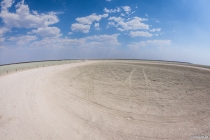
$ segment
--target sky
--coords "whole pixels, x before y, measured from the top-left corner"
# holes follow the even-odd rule
[[[0,64],[4,64],[31,61],[65,59],[143,59],[156,60],[179,61],[205,65],[210,65],[210,1],[208,0],[116,0],[1,0],[0,11]]]

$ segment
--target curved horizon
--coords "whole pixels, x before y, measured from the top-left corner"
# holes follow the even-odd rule
[[[119,59],[143,59],[154,60],[177,61],[205,65],[210,65],[210,41],[209,37],[210,27],[209,29],[210,19],[208,15],[210,4],[209,0],[196,1],[184,0],[165,1],[161,0],[159,1],[137,0],[131,1],[103,0],[99,1],[91,0],[88,1],[84,0],[52,0],[48,1],[40,0],[35,1],[29,0],[2,0],[0,6],[0,64],[5,64],[29,61],[67,59],[108,59],[112,58]]]

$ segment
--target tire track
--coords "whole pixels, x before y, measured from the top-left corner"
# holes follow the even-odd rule
[[[146,85],[151,87],[152,86],[151,82],[148,78],[146,74],[144,69],[142,69],[144,76],[146,84]]]
[[[132,79],[132,76],[135,70],[135,67],[131,72],[127,79],[126,79],[124,83],[128,84],[131,89],[132,86],[132,81],[131,83]]]
[[[92,73],[90,77],[89,77],[87,91],[88,98],[90,102],[96,102],[94,91],[94,76]]]
[[[88,86],[90,93],[88,96],[87,103],[83,102],[84,101],[79,102],[75,102],[76,106],[80,106],[82,103],[82,106],[88,106],[86,107],[82,107],[84,111],[87,111],[89,116],[93,116],[92,120],[88,118],[86,122],[88,126],[89,124],[98,125],[99,129],[104,136],[109,133],[114,137],[111,138],[119,138],[119,135],[123,135],[128,139],[131,139],[135,137],[138,139],[143,138],[141,139],[145,139],[149,138],[143,136],[152,136],[151,139],[188,139],[188,134],[193,134],[196,132],[192,129],[194,128],[198,130],[195,130],[200,132],[199,125],[203,130],[207,129],[202,126],[204,118],[202,122],[193,118],[192,121],[188,120],[188,116],[175,116],[172,118],[170,118],[174,116],[164,116],[163,114],[157,115],[160,113],[154,109],[154,113],[158,114],[151,114],[146,111],[144,115],[147,117],[143,118],[140,113],[130,111],[130,113],[120,110],[122,109],[117,109],[113,106],[105,105],[99,103],[101,102],[95,103],[91,101],[91,95],[94,90],[94,79],[92,75],[88,75],[88,78],[84,81],[84,75],[82,75],[81,81],[83,82],[88,82]],[[117,84],[120,85],[120,89],[122,87],[121,84],[125,87],[133,91],[134,91],[134,87],[132,87],[132,78],[136,79],[133,74],[135,72],[134,68],[129,74],[127,71],[126,75],[121,73],[123,67],[119,70],[113,66],[113,70],[109,66],[110,71],[106,72],[107,68],[103,74],[109,73],[109,77],[115,76],[116,79],[109,83],[115,86],[117,80]],[[164,104],[161,103],[167,101],[166,98],[165,101],[161,98],[155,98],[153,92],[148,92],[151,93],[149,98],[148,96],[148,101],[145,105],[152,105],[158,107]],[[152,84],[156,85],[147,77],[153,77],[148,74],[143,68],[141,74],[141,68],[140,70],[141,76],[143,80],[148,88],[154,88]],[[110,114],[109,118],[116,121],[109,126],[101,125],[102,124],[94,121],[96,120],[103,121],[104,116],[109,117],[105,114]],[[68,112],[78,115],[74,117],[81,117],[81,119],[85,119],[84,115],[80,114],[79,115],[75,114],[74,109],[69,106],[69,108],[64,107]],[[150,123],[148,120],[153,121],[157,121],[157,118],[149,119],[150,116],[154,116],[165,117],[160,120],[163,122],[158,122]],[[76,94],[73,92],[67,95],[70,101],[74,102],[71,95]],[[109,132],[112,131],[111,126],[118,128],[112,133]],[[123,127],[117,124],[122,124],[126,123],[130,124]],[[99,110],[92,106],[89,111],[89,104],[91,107],[94,103]],[[88,68],[87,73],[93,70],[93,68]],[[122,122],[120,117],[124,117],[126,119]],[[151,130],[148,134],[141,132]],[[172,133],[173,131],[179,133],[176,138],[176,134]],[[131,101],[135,100],[135,96],[131,96],[132,100]],[[96,91],[93,97],[100,92]],[[98,86],[97,81],[95,81],[95,86]],[[151,111],[152,106],[150,106],[148,111]],[[172,128],[167,133],[167,128]],[[102,115],[102,120],[100,118],[96,118]],[[113,116],[120,116],[118,119]],[[131,116],[135,114],[137,115],[137,117]],[[186,129],[188,129],[188,132],[184,133]],[[93,111],[92,110],[96,111],[93,113],[88,113]],[[142,100],[145,101],[145,99],[143,96]],[[169,134],[168,136],[162,132]],[[113,96],[110,92],[110,97]],[[110,99],[106,98],[107,102]],[[142,131],[137,131],[141,128]],[[203,117],[198,116],[199,119]],[[205,122],[209,124],[208,120]],[[104,76],[100,79],[103,80]],[[169,112],[173,112],[173,109]],[[145,121],[144,123],[143,119],[147,120]],[[134,132],[129,131],[128,129],[129,129]],[[117,95],[114,97],[118,98]],[[104,81],[109,81],[108,79]],[[152,129],[156,127],[157,129]],[[161,105],[158,105],[159,102]],[[174,107],[175,111],[177,111]],[[142,120],[142,122],[138,121]],[[121,102],[120,100],[117,101]],[[176,105],[177,103],[173,104]],[[193,123],[196,122],[197,124]],[[126,131],[123,130],[127,129]],[[114,136],[118,135],[117,137]],[[103,84],[106,85],[106,83]],[[191,117],[193,116],[189,115]],[[120,67],[115,67],[118,68]],[[99,70],[101,69],[96,69]],[[154,108],[157,109],[159,108]],[[177,131],[176,129],[177,126]]]
[[[134,88],[133,88],[128,85],[124,83],[126,82],[123,82],[121,78],[118,76],[116,74],[111,68],[109,65],[109,68],[111,72],[116,78],[117,79],[121,81],[121,85],[122,85],[132,91],[134,91],[138,93],[139,94],[141,94],[139,91]]]
[[[109,65],[109,68],[112,73],[115,77],[116,79],[121,80],[115,73],[111,68]]]

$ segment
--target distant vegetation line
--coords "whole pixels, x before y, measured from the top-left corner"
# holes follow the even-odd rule
[[[31,61],[26,61],[14,63],[2,64],[0,64],[0,66],[10,65],[17,64],[31,63],[40,62],[55,61],[64,61],[79,60],[135,60],[150,61],[156,61],[167,62],[180,63],[193,64],[188,62],[174,61],[160,60],[156,60],[142,59],[117,59],[115,58],[111,59],[113,58],[107,59],[97,59],[91,58],[89,59],[63,59],[49,60],[45,60]]]
[[[32,61],[27,61],[23,62],[25,61],[21,62],[13,63],[4,64],[0,64],[0,66],[11,65],[18,64],[31,63],[41,62],[54,61],[67,61],[80,60],[85,60],[83,59],[61,59],[57,60],[46,60]]]
[[[81,62],[84,60],[46,60],[44,61],[37,61],[23,62],[15,63],[0,65],[0,75],[5,74],[6,74],[19,71],[24,70],[36,68],[43,67],[58,65],[67,64]]]

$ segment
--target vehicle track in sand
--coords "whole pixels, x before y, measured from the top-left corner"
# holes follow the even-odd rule
[[[66,140],[73,139],[83,140],[81,139],[113,140],[111,139],[134,140],[143,139],[147,140],[160,139],[181,139],[186,140],[195,135],[200,136],[210,136],[209,124],[210,126],[210,86],[209,82],[210,76],[210,71],[209,69],[180,65],[182,66],[160,63],[156,64],[152,63],[130,63],[112,62],[88,61],[82,63],[54,66],[28,70],[0,76],[0,140],[6,140],[19,139],[23,140],[34,139],[45,139],[54,140],[61,139]]]

